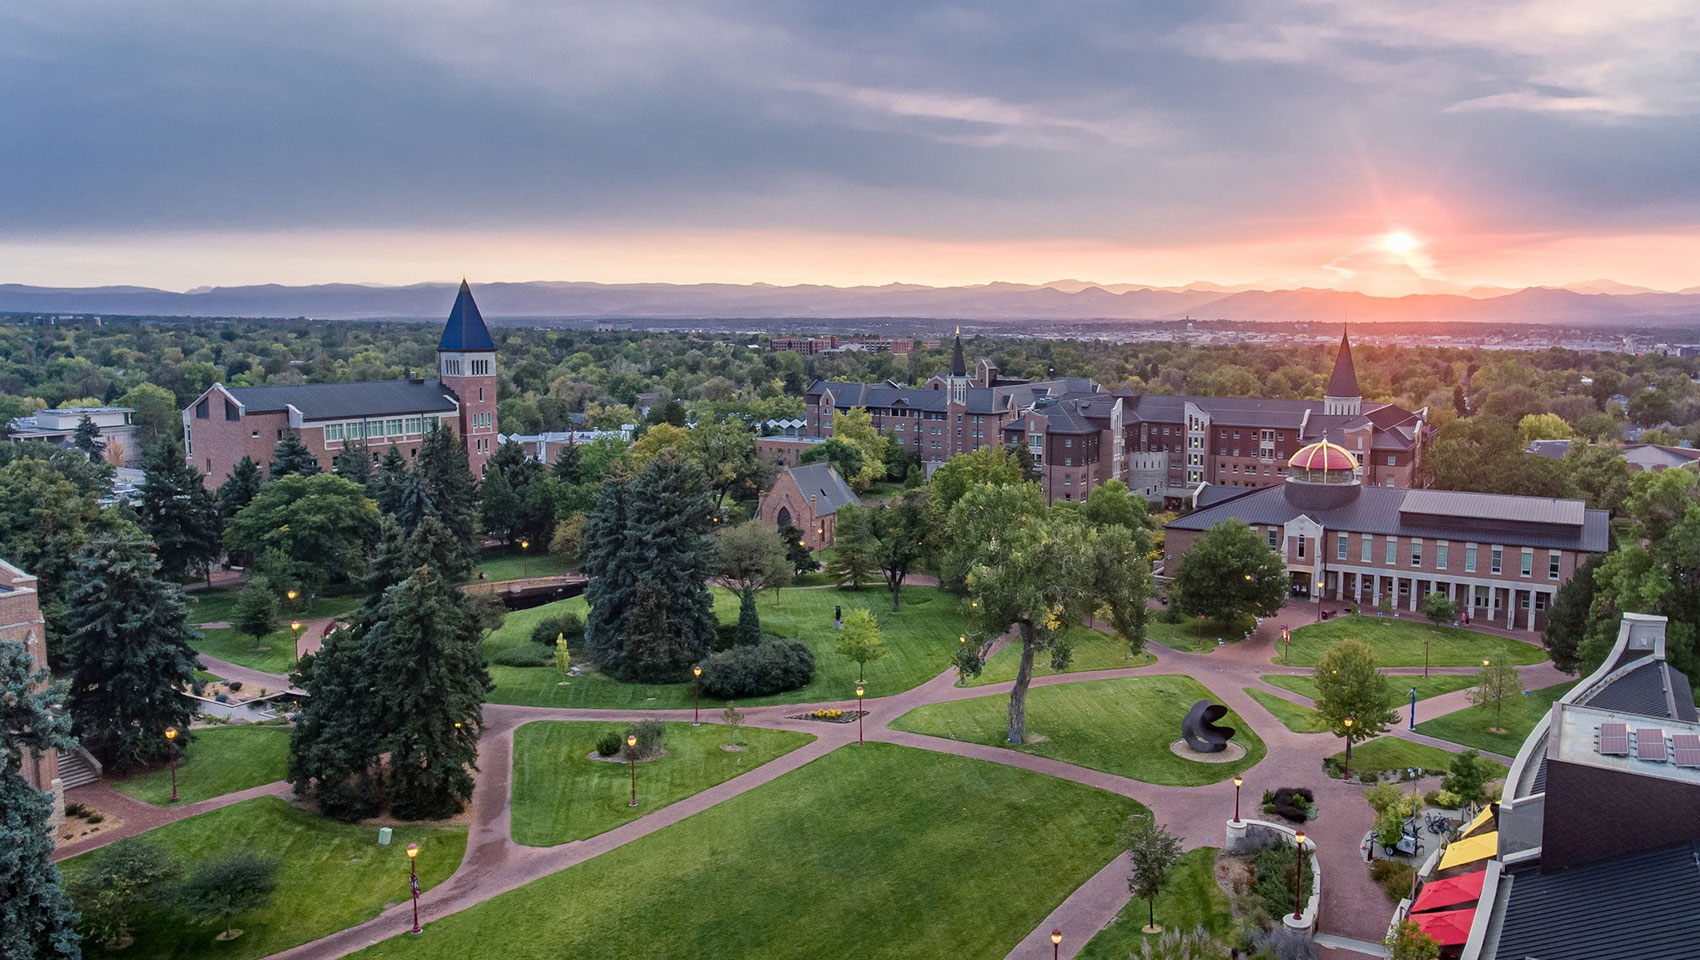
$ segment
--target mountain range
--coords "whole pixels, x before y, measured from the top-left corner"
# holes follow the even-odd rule
[[[494,319],[795,319],[916,318],[977,321],[1086,320],[1162,321],[1183,319],[1244,321],[1467,322],[1624,326],[1700,323],[1700,287],[1665,293],[1599,279],[1563,287],[1477,288],[1466,294],[1418,294],[1393,298],[1320,288],[1262,289],[1199,283],[1173,288],[1061,280],[1043,284],[992,283],[973,286],[937,287],[910,284],[840,287],[822,285],[603,283],[542,281],[481,283],[474,286],[483,312]],[[59,288],[0,283],[0,312],[28,313],[218,317],[309,317],[323,319],[435,319],[443,316],[456,295],[454,283],[422,283],[403,286],[352,284],[229,286],[178,292],[135,286]]]

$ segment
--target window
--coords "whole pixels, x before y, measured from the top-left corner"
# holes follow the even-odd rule
[[[1533,564],[1533,551],[1529,549],[1524,549],[1521,554],[1520,576],[1524,578],[1529,578],[1532,576]]]
[[[1065,438],[1064,444],[1065,448],[1072,448],[1072,438]]]
[[[405,432],[411,434],[418,434],[423,432],[423,418],[419,417],[413,417],[406,419]]]
[[[1396,457],[1393,455],[1389,455],[1387,458],[1387,466],[1396,466]]]
[[[1544,611],[1547,607],[1547,594],[1543,592],[1536,592],[1534,600],[1534,609],[1538,611]]]
[[[1337,559],[1343,561],[1348,560],[1348,539],[1346,535],[1340,533],[1337,540]]]
[[[478,389],[478,402],[485,402],[485,388],[481,386]]]
[[[1478,547],[1474,544],[1467,544],[1465,548],[1465,572],[1471,573],[1476,572],[1477,568]]]
[[[1267,533],[1267,538],[1270,549],[1279,551],[1279,533],[1278,529],[1274,527],[1269,527]]]
[[[400,435],[402,432],[402,420],[398,419],[392,419],[387,421],[385,431],[387,435]]]
[[[1297,553],[1296,552],[1297,559],[1303,560],[1306,556],[1306,536],[1300,533],[1297,537],[1296,547]]]
[[[1548,579],[1557,581],[1560,577],[1561,561],[1561,555],[1559,551],[1549,551]]]
[[[240,407],[226,399],[224,402],[224,413],[226,421],[239,421],[241,416]]]
[[[343,439],[343,424],[329,424],[324,427],[324,439],[326,443],[339,442]]]
[[[1436,570],[1446,570],[1448,562],[1449,544],[1444,541],[1437,542],[1436,555]]]
[[[205,397],[195,404],[195,419],[210,419],[210,407],[209,402]]]
[[[1361,563],[1368,563],[1372,562],[1372,545],[1373,539],[1371,535],[1365,534],[1361,540]]]
[[[1491,549],[1491,556],[1490,573],[1499,575],[1502,571],[1503,561],[1503,547],[1495,545]]]
[[[1422,540],[1414,538],[1411,542],[1410,563],[1411,567],[1416,568],[1422,566]]]
[[[1388,537],[1385,541],[1384,560],[1385,564],[1391,566],[1396,563],[1396,555],[1397,539],[1394,537]]]

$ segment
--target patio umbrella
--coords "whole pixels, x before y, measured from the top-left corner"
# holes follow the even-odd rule
[[[1428,913],[1414,914],[1411,918],[1426,933],[1443,946],[1461,945],[1467,942],[1476,908],[1462,909]]]
[[[1439,869],[1444,870],[1490,858],[1496,855],[1498,850],[1497,831],[1454,841],[1447,846],[1439,864]]]
[[[1485,871],[1478,871],[1451,878],[1431,881],[1423,886],[1411,909],[1413,913],[1441,909],[1475,901],[1480,897],[1485,877]]]

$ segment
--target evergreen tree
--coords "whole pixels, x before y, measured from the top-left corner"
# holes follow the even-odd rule
[[[88,416],[84,415],[79,421],[73,433],[73,445],[87,456],[90,461],[98,461],[102,459],[102,447],[99,429]]]
[[[335,474],[356,483],[371,492],[374,480],[374,473],[367,444],[348,441],[333,459],[332,469]]]
[[[410,475],[406,459],[393,443],[382,458],[372,483],[371,491],[381,513],[394,517],[400,509],[403,492],[407,487]]]
[[[1547,621],[1542,633],[1542,641],[1554,666],[1567,673],[1575,673],[1581,658],[1580,648],[1588,632],[1590,615],[1594,602],[1596,590],[1595,573],[1602,566],[1603,556],[1592,555],[1558,590],[1549,605]]]
[[[254,499],[258,494],[264,482],[259,467],[251,458],[245,455],[233,467],[230,474],[217,490],[216,497],[219,514],[223,520],[228,520]]]
[[[762,640],[762,631],[755,600],[755,589],[750,586],[745,586],[740,593],[740,610],[735,639],[736,644],[742,646],[757,646]]]
[[[146,539],[133,533],[96,537],[79,554],[69,584],[70,607],[67,615],[66,652],[72,682],[68,705],[80,737],[113,771],[120,772],[166,756],[165,728],[173,725],[186,733],[195,710],[180,692],[192,683],[197,665],[192,643],[199,635],[189,624],[179,588],[160,580]]]
[[[153,539],[162,575],[169,580],[180,583],[189,573],[204,577],[220,551],[221,518],[212,492],[207,489],[198,470],[186,461],[182,445],[174,435],[165,434],[154,443],[144,462],[144,479],[139,490],[139,518],[142,528]]]
[[[380,759],[383,748],[383,733],[361,625],[352,629],[336,630],[327,637],[318,652],[303,657],[291,681],[310,695],[291,732],[287,776],[297,797],[314,796],[322,814],[348,823],[375,815],[382,809]]]
[[[588,606],[585,641],[592,658],[607,668],[623,649],[627,616],[631,607],[634,582],[630,568],[634,558],[628,545],[627,515],[630,478],[623,469],[616,469],[603,485],[583,525],[580,570],[588,578],[583,596]]]
[[[447,580],[422,565],[404,582],[388,589],[378,609],[379,619],[365,631],[372,677],[376,680],[379,718],[389,756],[389,786],[392,814],[403,819],[438,819],[459,812],[471,795],[482,720],[483,697],[493,687],[480,648],[480,631],[463,592]]]
[[[580,462],[580,452],[577,443],[569,443],[556,449],[555,454],[556,459],[553,468],[555,478],[565,484],[576,485],[582,482]]]
[[[483,530],[486,534],[502,540],[511,548],[519,541],[524,525],[524,502],[511,485],[503,471],[493,469],[487,472],[480,494],[480,510]],[[503,447],[516,447],[516,444],[507,444]]]
[[[862,584],[874,580],[874,551],[876,545],[871,534],[868,508],[848,503],[837,511],[836,538],[833,554],[827,565],[827,573],[836,585],[852,590],[859,590]]]
[[[257,644],[277,628],[279,617],[279,604],[277,594],[269,581],[261,575],[250,578],[238,597],[232,624],[239,632],[252,636]]]
[[[268,467],[268,476],[272,481],[291,474],[309,476],[322,472],[319,461],[295,432],[290,431],[285,433],[274,449],[273,456]]]
[[[434,515],[434,507],[427,486],[427,481],[417,473],[407,475],[396,496],[394,516],[404,531],[410,532],[418,527],[423,520]]]
[[[0,956],[20,960],[78,960],[80,953],[76,911],[65,892],[59,871],[52,861],[54,845],[47,823],[53,807],[48,796],[29,785],[20,774],[23,750],[71,749],[76,743],[69,735],[70,718],[51,709],[59,694],[48,690],[46,670],[37,670],[24,644],[0,641]]]
[[[793,525],[788,524],[779,528],[779,536],[785,548],[787,557],[792,565],[795,575],[799,576],[819,570],[821,565],[807,545],[801,530]]]
[[[477,494],[465,446],[459,436],[439,423],[427,432],[421,444],[416,475],[422,480],[422,490],[429,507],[427,513],[440,521],[460,544],[469,567],[479,542],[477,531]]]

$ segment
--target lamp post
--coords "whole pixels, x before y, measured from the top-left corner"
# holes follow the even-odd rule
[[[1343,721],[1346,742],[1345,751],[1345,759],[1343,767],[1343,779],[1349,780],[1350,776],[1349,769],[1352,742],[1351,733],[1351,728],[1354,722],[1353,718],[1347,716]]]
[[[1296,859],[1297,875],[1297,880],[1295,884],[1295,911],[1293,917],[1295,921],[1302,919],[1303,883],[1302,882],[1305,836],[1304,832],[1300,831],[1296,833],[1296,841],[1297,855]]]
[[[522,579],[528,578],[528,557],[529,539],[522,539],[520,546],[522,550]]]
[[[1055,927],[1049,936],[1053,945],[1053,960],[1057,960],[1060,955],[1060,943],[1062,936],[1061,930]]]
[[[1323,600],[1324,580],[1318,579],[1315,584],[1316,589],[1317,611],[1317,622],[1321,623],[1323,608]]]
[[[178,734],[177,728],[169,726],[165,729],[164,734],[168,742],[168,753],[171,771],[171,783],[172,787],[171,802],[179,801],[175,771],[175,752],[174,741]]]
[[[1281,640],[1284,645],[1283,660],[1284,665],[1288,663],[1290,656],[1291,633],[1288,627],[1283,626],[1281,632]]]
[[[1425,655],[1424,674],[1426,680],[1429,676],[1430,644],[1430,637],[1425,633],[1423,640],[1423,646]]]
[[[694,709],[693,726],[700,726],[700,677],[702,673],[702,668],[700,664],[693,666],[693,697]]]
[[[1243,783],[1243,776],[1236,775],[1233,779],[1235,790],[1235,811],[1234,822],[1237,824],[1241,822],[1240,809],[1240,794]]]
[[[1417,697],[1417,688],[1413,685],[1410,689],[1410,705],[1409,728],[1414,731],[1415,727],[1415,712]]]
[[[413,922],[411,933],[418,935],[421,931],[418,912],[419,883],[417,878],[416,861],[419,850],[417,843],[410,843],[406,849],[410,871],[410,888],[413,910]]]
[[[301,624],[298,620],[292,620],[290,626],[292,633],[292,663],[298,664],[299,658],[299,632]]]
[[[628,805],[635,808],[638,804],[636,789],[635,762],[636,758],[635,747],[638,738],[632,734],[628,734],[626,741],[628,748],[628,754],[631,771],[631,798]]]
[[[858,702],[858,714],[857,718],[858,726],[858,744],[863,746],[863,717],[865,712],[862,708],[862,703],[865,691],[865,687],[859,683],[856,688],[856,694]]]

